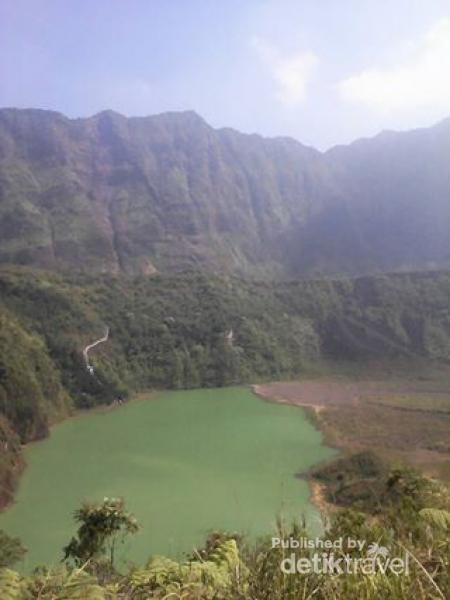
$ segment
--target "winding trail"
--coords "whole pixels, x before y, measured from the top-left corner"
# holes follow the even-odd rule
[[[109,327],[106,327],[106,331],[104,336],[100,338],[91,344],[87,345],[83,350],[83,355],[86,365],[86,366],[90,373],[93,373],[94,368],[93,367],[89,362],[89,358],[88,354],[90,350],[98,345],[107,341],[109,337]]]

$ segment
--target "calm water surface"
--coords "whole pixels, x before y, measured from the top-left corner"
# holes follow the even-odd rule
[[[71,515],[83,500],[101,501],[104,496],[122,496],[143,527],[140,533],[125,544],[122,550],[122,560],[143,562],[154,553],[177,556],[202,542],[206,533],[214,529],[237,530],[253,536],[272,532],[277,515],[287,518],[298,518],[305,515],[313,531],[320,531],[320,520],[317,512],[309,502],[308,483],[295,478],[295,474],[330,456],[333,452],[323,445],[321,435],[306,418],[301,408],[263,402],[245,388],[223,388],[219,389],[167,392],[146,400],[133,402],[105,414],[92,414],[69,420],[54,428],[49,439],[26,448],[27,467],[14,505],[0,517],[0,526],[11,535],[18,535],[29,549],[23,568],[27,570],[41,563],[55,564],[62,558],[61,549],[76,531]]]

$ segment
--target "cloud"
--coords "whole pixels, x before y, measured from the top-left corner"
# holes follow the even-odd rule
[[[437,22],[435,26],[417,43],[413,44],[409,52],[409,56],[402,59],[398,58],[395,64],[389,68],[381,69],[374,68],[365,70],[360,73],[338,83],[338,90],[342,99],[362,104],[373,110],[386,113],[424,108],[450,108],[450,79],[448,75],[450,63],[450,18],[444,18]]]
[[[252,45],[263,62],[268,69],[277,87],[275,95],[279,102],[288,107],[292,107],[302,103],[305,99],[307,86],[315,69],[319,62],[318,58],[314,53],[309,51],[296,53],[289,55],[282,55],[276,47],[259,38],[253,38]]]

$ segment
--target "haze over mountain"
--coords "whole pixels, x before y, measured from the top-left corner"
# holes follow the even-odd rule
[[[214,129],[194,112],[169,113],[141,118],[128,118],[108,110],[87,119],[69,119],[55,111],[2,109],[0,113],[0,261],[62,270],[71,269],[99,272],[151,273],[196,268],[239,275],[300,276],[340,274],[361,274],[397,270],[415,270],[446,267],[450,264],[450,119],[431,128],[402,133],[389,132],[321,153],[290,138],[264,138],[227,129]]]

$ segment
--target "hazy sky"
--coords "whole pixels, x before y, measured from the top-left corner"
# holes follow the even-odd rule
[[[450,0],[0,0],[0,106],[53,108],[70,116],[88,116],[108,107],[127,115],[146,115],[171,110],[194,109],[215,127],[230,126],[243,131],[271,135],[289,135],[321,149],[384,130],[428,126],[450,114]]]

